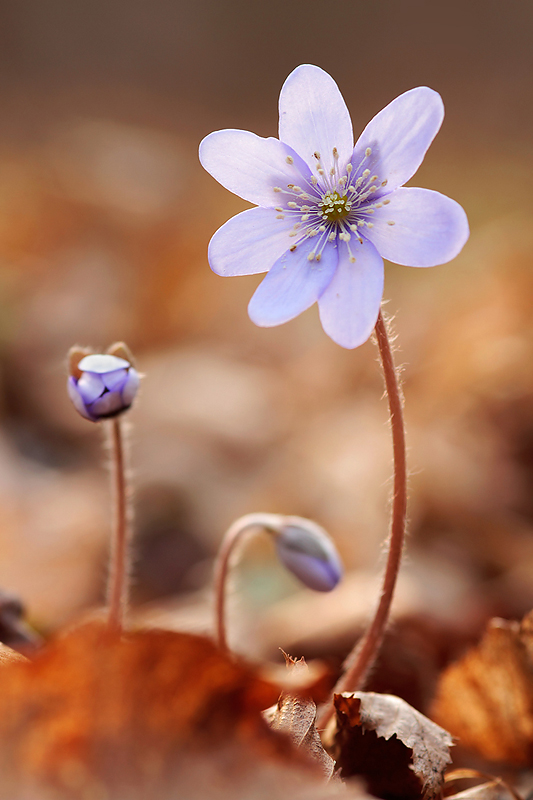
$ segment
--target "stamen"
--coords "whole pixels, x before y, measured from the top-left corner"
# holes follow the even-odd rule
[[[356,258],[352,255],[351,257],[350,255],[349,261],[350,263],[354,263],[356,262]]]
[[[293,252],[297,249],[297,245],[294,245],[289,248],[291,252]]]
[[[369,147],[367,147],[365,151],[365,156],[368,157],[372,154],[372,149]]]
[[[333,147],[332,154],[333,152],[333,156],[336,160],[338,157],[338,151],[336,147]]]
[[[312,175],[310,180],[313,186],[316,186],[318,182],[318,178],[317,180],[316,176]]]
[[[322,168],[318,168],[317,170],[318,174],[323,175],[325,174],[323,169]]]
[[[317,151],[315,151],[313,155],[314,155],[315,159],[317,159],[317,161],[320,161],[321,157],[320,153]]]
[[[307,259],[309,262],[313,261],[315,257],[315,253],[316,252],[312,251],[308,254]]]
[[[316,256],[316,261],[319,262],[321,261],[321,253],[318,253]]]
[[[372,222],[366,222],[366,226],[369,228],[372,228],[374,226]]]
[[[277,193],[283,192],[281,188],[276,186],[277,187],[273,187],[273,191]]]
[[[377,175],[373,175],[370,179],[370,183],[371,183],[377,180],[378,178],[378,176]]]
[[[352,172],[353,167],[351,163],[350,163],[346,166],[346,170],[348,174]]]
[[[391,220],[386,223],[391,226],[395,225],[395,222]]]
[[[288,207],[292,209],[297,209],[298,207],[296,203],[297,202],[291,201],[287,203]]]
[[[388,179],[385,179],[385,180],[381,182],[381,186],[384,187],[388,184]]]
[[[387,205],[391,202],[390,201],[389,199],[386,199],[382,201],[383,203],[383,205]]]
[[[370,175],[370,171],[369,169],[365,169],[362,174],[363,179],[364,178],[366,178]]]
[[[337,233],[333,232],[328,235],[328,241],[333,242],[336,240],[336,234]]]
[[[294,163],[294,159],[290,156],[287,156],[286,159],[286,163],[290,165],[292,165]]]
[[[285,215],[281,213],[276,215],[276,219],[284,220],[282,219],[286,218],[283,216]]]
[[[274,209],[278,212],[282,212],[284,209],[281,207],[277,207]]]

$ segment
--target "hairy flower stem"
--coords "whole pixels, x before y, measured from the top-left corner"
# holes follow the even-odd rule
[[[229,652],[226,628],[226,611],[227,581],[232,559],[236,548],[241,542],[247,532],[252,528],[263,528],[269,530],[274,530],[274,520],[278,520],[278,516],[265,513],[252,513],[239,518],[229,527],[224,536],[220,547],[215,566],[214,584],[215,592],[215,634],[218,647],[225,652]]]
[[[369,673],[378,657],[385,633],[401,561],[405,537],[407,502],[407,481],[405,435],[401,393],[386,325],[380,310],[375,329],[389,405],[393,446],[394,472],[394,489],[390,532],[386,565],[380,599],[374,616],[366,632],[346,659],[344,666],[345,670],[334,687],[333,694],[362,690]],[[333,704],[328,702],[318,720],[319,727],[325,727],[334,712]]]
[[[109,421],[109,429],[111,449],[112,483],[114,498],[114,529],[111,547],[108,590],[108,624],[110,629],[119,633],[122,631],[128,596],[128,587],[130,560],[130,530],[128,514],[128,490],[126,476],[124,439],[122,425],[119,417]]]

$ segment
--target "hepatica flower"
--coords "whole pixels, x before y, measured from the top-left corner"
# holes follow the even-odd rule
[[[412,267],[429,267],[449,261],[459,253],[469,236],[467,217],[459,204],[438,192],[417,188],[402,188],[418,168],[443,119],[444,111],[440,95],[427,87],[417,87],[397,97],[369,123],[354,146],[351,118],[335,81],[318,66],[301,65],[290,74],[282,88],[279,103],[279,139],[261,137],[242,130],[221,130],[208,135],[200,144],[200,160],[205,169],[226,188],[257,206],[233,217],[214,234],[209,246],[209,263],[214,272],[225,277],[268,272],[251,299],[248,311],[254,324],[272,327],[290,320],[317,302],[323,329],[336,343],[351,349],[367,340],[376,322],[383,293],[384,274],[383,259]]]
[[[75,362],[67,383],[69,396],[77,411],[88,420],[96,422],[116,416],[130,408],[139,386],[139,374],[127,359],[108,353],[103,354],[89,354],[78,360],[74,357]]]

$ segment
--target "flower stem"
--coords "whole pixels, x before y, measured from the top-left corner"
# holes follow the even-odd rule
[[[274,532],[279,524],[279,516],[266,513],[252,513],[239,518],[229,527],[224,536],[216,559],[214,580],[215,596],[215,636],[218,647],[225,652],[229,652],[226,628],[226,613],[227,581],[233,555],[237,546],[242,540],[245,534],[252,528],[263,528]]]
[[[405,434],[403,418],[402,398],[386,324],[380,310],[375,329],[389,405],[393,446],[394,472],[394,489],[390,532],[386,565],[380,598],[376,612],[366,632],[346,659],[344,666],[345,670],[334,687],[333,694],[362,690],[369,673],[378,657],[385,633],[402,556],[405,536],[407,504],[407,480]],[[334,712],[332,703],[328,703],[317,722],[324,728]]]
[[[114,418],[109,423],[111,450],[112,474],[112,483],[114,498],[114,529],[111,548],[108,590],[108,622],[109,628],[119,633],[122,631],[128,596],[128,587],[130,560],[129,544],[130,530],[128,515],[128,491],[126,475],[123,430],[120,418]]]

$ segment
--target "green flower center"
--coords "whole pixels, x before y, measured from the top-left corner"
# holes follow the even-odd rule
[[[352,206],[352,201],[346,196],[342,196],[336,191],[327,191],[323,197],[322,202],[319,206],[322,218],[328,222],[334,222],[338,220],[346,218],[349,214]]]

